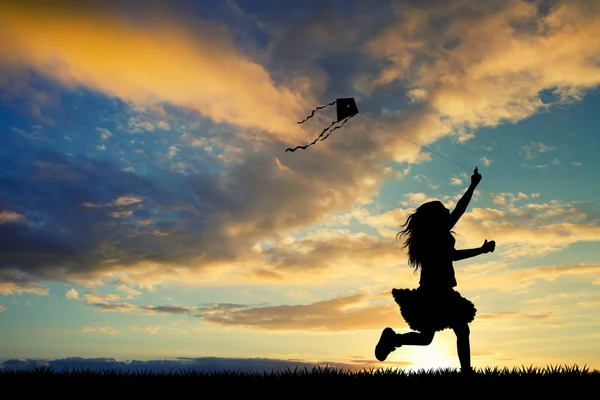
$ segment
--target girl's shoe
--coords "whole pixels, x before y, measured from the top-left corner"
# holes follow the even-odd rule
[[[380,339],[375,350],[375,355],[378,360],[382,362],[386,359],[390,352],[395,351],[396,347],[394,343],[396,337],[396,333],[392,328],[388,327],[383,330]]]

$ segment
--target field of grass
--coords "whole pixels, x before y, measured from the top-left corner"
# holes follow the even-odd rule
[[[131,385],[166,384],[170,385],[189,384],[199,387],[203,387],[208,384],[229,385],[278,385],[283,384],[287,387],[303,387],[308,384],[343,385],[346,389],[356,385],[372,385],[376,386],[388,384],[400,385],[413,384],[423,385],[432,384],[504,384],[551,385],[560,384],[579,385],[600,384],[600,371],[576,366],[549,366],[545,368],[524,367],[511,369],[505,368],[494,368],[476,369],[472,375],[465,376],[455,369],[424,370],[409,372],[397,369],[376,369],[357,371],[349,371],[326,367],[317,367],[311,370],[301,369],[256,373],[228,371],[210,372],[189,371],[177,373],[170,372],[156,373],[144,371],[132,372],[124,372],[117,370],[108,370],[100,371],[76,369],[72,370],[54,371],[49,368],[40,368],[18,371],[0,370],[0,387],[4,388],[9,384],[16,384],[28,387],[38,387],[43,384],[74,384],[101,385],[118,384],[127,386]]]

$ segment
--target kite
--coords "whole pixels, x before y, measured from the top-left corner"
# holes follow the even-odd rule
[[[322,141],[328,138],[332,132],[343,127],[346,122],[358,114],[358,109],[354,98],[339,98],[334,101],[315,108],[304,120],[297,122],[298,124],[302,124],[314,116],[315,112],[330,106],[336,105],[337,111],[337,119],[331,123],[328,127],[324,128],[318,137],[312,142],[306,145],[301,146],[297,146],[294,148],[287,148],[284,152],[294,152],[298,149],[306,150],[310,146],[314,145],[318,141]],[[427,151],[437,155],[471,172],[471,169],[447,157],[398,134],[391,131],[365,118],[359,116],[357,117],[380,129],[405,140]],[[334,125],[341,122],[341,124],[334,127]]]
[[[313,117],[316,111],[326,108],[326,107],[336,105],[337,111],[337,119],[331,123],[328,127],[324,128],[318,137],[314,141],[309,144],[301,146],[297,146],[294,148],[288,148],[284,151],[294,152],[298,149],[306,150],[306,148],[314,144],[318,141],[322,141],[328,138],[332,132],[343,127],[346,122],[357,114],[358,114],[358,109],[354,98],[340,98],[328,103],[317,107],[303,120],[297,123],[301,124]],[[334,127],[334,125],[341,122],[342,124]]]

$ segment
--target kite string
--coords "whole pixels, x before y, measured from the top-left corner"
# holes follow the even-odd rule
[[[413,144],[418,146],[423,149],[428,151],[441,157],[461,167],[470,172],[473,170],[445,156],[430,149],[415,142],[414,142],[407,138],[397,134],[371,121],[359,115],[355,115],[359,118],[391,134],[407,141]]]

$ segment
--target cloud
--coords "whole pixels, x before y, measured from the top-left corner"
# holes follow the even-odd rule
[[[84,298],[86,303],[102,303],[106,302],[119,300],[121,299],[121,295],[117,294],[110,294],[102,295],[91,293],[85,293]]]
[[[171,128],[168,122],[166,121],[158,121],[157,126],[160,129],[167,131],[171,130]]]
[[[288,241],[284,240],[256,253],[257,258],[263,261],[264,267],[250,269],[257,278],[281,283],[294,282],[309,276],[313,284],[320,279],[335,279],[351,271],[353,275],[373,279],[372,266],[377,265],[384,282],[389,277],[387,268],[396,264],[401,250],[393,238],[411,210],[402,208],[379,214],[358,209],[347,216],[343,214],[331,221],[332,226],[353,221],[376,229],[383,237],[349,233],[342,229],[320,229],[309,235]],[[497,252],[508,260],[532,258],[562,249],[577,241],[598,240],[597,224],[587,225],[585,221],[593,221],[594,216],[567,204],[556,202],[537,204],[527,202],[531,196],[524,193],[511,194],[503,193],[501,198],[511,199],[512,205],[507,209],[475,208],[463,216],[457,228],[459,233],[458,248],[481,246],[482,237],[495,240],[498,244]],[[425,194],[406,195],[418,204],[427,199]],[[515,200],[526,202],[518,207],[514,204]]]
[[[546,296],[530,298],[530,299],[526,301],[529,304],[546,306],[550,305],[554,307],[562,303],[575,301],[579,301],[578,299],[594,296],[596,294],[587,292],[579,292],[563,292],[553,293]]]
[[[146,312],[152,314],[179,314],[190,313],[196,309],[192,307],[178,306],[173,305],[169,306],[154,306],[147,305],[139,307]]]
[[[0,306],[0,313],[4,312],[5,310],[6,312],[6,308],[4,306]]]
[[[101,139],[106,140],[112,136],[114,135],[106,128],[95,127],[95,130],[99,132],[101,137]]]
[[[530,259],[564,249],[574,243],[600,240],[600,216],[591,206],[578,202],[562,202],[554,199],[544,203],[534,202],[540,197],[538,193],[528,194],[521,192],[515,193],[490,194],[498,208],[484,208],[476,207],[465,213],[457,225],[456,230],[459,234],[457,248],[479,247],[484,238],[497,240],[496,254],[507,262],[518,259]],[[407,217],[412,205],[407,202],[403,207],[383,213],[374,213],[358,214],[361,223],[376,229],[386,238],[393,238],[399,227]],[[425,193],[408,195],[415,198],[415,206],[430,200]],[[389,251],[395,251],[394,246],[390,246]],[[374,253],[371,257],[377,257]]]
[[[416,88],[409,90],[407,94],[408,96],[411,100],[411,102],[417,102],[425,100],[427,97],[427,91],[423,89],[419,88]]]
[[[218,304],[213,307],[208,307],[202,310],[201,316],[204,322],[226,327],[236,327],[274,331],[310,331],[333,332],[379,329],[393,319],[398,319],[398,308],[388,305],[368,304],[369,296],[365,294],[356,294],[349,296],[320,301],[304,305],[290,305],[255,307],[234,306],[222,307]]]
[[[595,265],[582,264],[578,265],[546,265],[530,268],[510,270],[505,269],[500,273],[494,273],[490,272],[482,274],[478,277],[469,277],[470,282],[464,281],[469,287],[490,288],[492,287],[498,290],[511,290],[527,288],[541,281],[553,282],[559,278],[566,276],[592,277],[596,276],[600,276],[600,265]]]
[[[114,335],[116,332],[116,330],[112,328],[107,326],[103,326],[95,327],[86,326],[80,330],[82,331],[80,332],[87,333],[98,333],[103,334]]]
[[[128,127],[130,128],[130,132],[132,133],[136,133],[144,131],[151,132],[153,132],[155,129],[154,125],[149,121],[140,121],[134,117],[131,117],[128,122]]]
[[[12,111],[27,117],[32,118],[37,122],[45,124],[52,124],[55,122],[49,115],[57,111],[57,106],[60,102],[60,95],[58,90],[50,85],[37,85],[32,81],[35,74],[30,71],[22,70],[13,70],[0,66],[0,89],[0,101]],[[13,130],[32,141],[45,141],[48,139],[41,131],[28,132],[18,129]]]
[[[564,249],[575,242],[600,241],[600,215],[582,204],[576,202],[566,203],[556,200],[552,200],[547,203],[537,203],[529,202],[526,194],[522,193],[516,195],[504,193],[496,195],[492,194],[494,198],[494,203],[499,205],[501,209],[486,209],[474,208],[471,213],[466,213],[459,222],[458,230],[463,233],[461,246],[469,247],[478,244],[480,237],[493,238],[497,243],[496,253],[508,260],[523,257],[536,257]],[[517,201],[525,202],[518,206]]]
[[[0,294],[5,295],[13,295],[27,293],[35,294],[41,296],[45,296],[49,294],[49,289],[39,284],[32,282],[27,282],[19,283],[17,277],[14,277],[8,274],[0,274]],[[2,281],[8,279],[12,281]]]
[[[125,302],[120,302],[120,296],[110,294],[103,296],[86,296],[86,304],[104,311],[108,311],[126,313],[136,313],[149,315],[164,314],[188,314],[196,311],[196,307],[189,307],[174,305],[161,306],[143,305],[137,305]]]
[[[352,214],[355,221],[375,228],[383,237],[351,233],[342,229],[320,229],[309,235],[289,241],[285,240],[277,241],[275,246],[247,253],[244,259],[218,266],[211,280],[189,268],[173,268],[171,275],[165,275],[164,271],[170,271],[164,263],[145,263],[131,266],[127,269],[115,268],[120,284],[134,283],[147,287],[152,284],[171,281],[192,284],[222,283],[221,274],[236,276],[227,282],[231,285],[254,282],[276,282],[280,284],[305,282],[313,284],[342,277],[352,271],[353,276],[374,279],[371,267],[387,268],[397,264],[400,247],[393,239],[412,207],[430,199],[423,193],[406,194],[403,207],[386,213],[378,214],[358,210]],[[502,193],[494,196],[505,201],[503,209],[475,208],[463,216],[457,228],[460,234],[458,247],[472,247],[481,245],[481,237],[497,240],[497,252],[508,259],[530,258],[562,249],[575,242],[599,239],[600,232],[592,214],[577,208],[575,204],[552,201],[540,204],[528,201],[537,196],[520,193]],[[103,310],[127,312],[176,312],[176,309],[146,308],[121,301],[124,296],[114,295],[109,298],[97,298],[94,306]],[[331,220],[332,224],[342,223],[347,216]],[[177,310],[183,313],[193,311],[192,307],[183,307]],[[387,271],[382,271],[381,280],[390,279]]]
[[[122,211],[118,211],[112,212],[109,214],[114,218],[120,218],[127,217],[133,215],[133,211],[131,210],[126,210]]]
[[[523,148],[522,149],[527,159],[532,159],[535,157],[536,153],[544,153],[548,151],[555,150],[555,146],[550,146],[540,142],[533,142],[532,140],[531,144],[523,146]],[[552,163],[554,164],[554,160]]]
[[[416,208],[422,204],[426,202],[437,200],[436,198],[431,197],[426,194],[422,192],[415,193],[407,193],[402,196],[407,199],[399,202],[403,207],[407,207]]]
[[[0,211],[0,224],[17,223],[22,222],[25,218],[25,216],[21,214],[9,211]]]
[[[490,320],[503,319],[512,319],[519,320],[517,319],[526,320],[541,320],[549,318],[549,315],[545,314],[523,314],[518,312],[512,311],[505,311],[507,312],[493,313],[487,313],[476,316],[478,320]]]
[[[122,196],[118,198],[112,203],[116,206],[126,206],[140,203],[143,201],[140,197],[132,196]]]
[[[463,183],[461,179],[456,177],[452,177],[450,181],[450,184],[453,185],[463,185]]]
[[[93,286],[107,283],[148,288],[166,282],[193,284],[285,282],[309,278],[299,266],[309,265],[321,281],[342,275],[336,264],[350,251],[360,261],[351,266],[365,272],[368,255],[387,263],[399,246],[372,236],[335,239],[317,236],[288,246],[281,240],[346,210],[370,204],[386,178],[394,175],[384,169],[388,162],[427,162],[419,148],[357,119],[308,152],[281,153],[288,143],[313,134],[328,117],[323,113],[300,127],[295,121],[331,93],[340,93],[360,81],[373,82],[372,90],[357,93],[363,115],[374,115],[381,123],[419,143],[430,143],[445,135],[467,137],[474,127],[527,117],[540,108],[539,90],[557,88],[560,100],[576,97],[597,83],[596,66],[587,61],[599,48],[594,35],[581,39],[596,27],[595,7],[577,1],[554,8],[539,21],[529,21],[536,14],[532,4],[508,1],[495,10],[478,2],[463,2],[455,6],[434,2],[396,3],[397,10],[382,8],[371,11],[387,18],[375,21],[358,14],[342,19],[332,11],[332,22],[316,4],[308,8],[320,17],[313,25],[309,14],[293,26],[266,15],[269,46],[241,54],[227,30],[213,24],[189,24],[185,17],[169,14],[156,23],[141,7],[138,23],[132,26],[112,6],[100,12],[77,5],[48,10],[39,5],[2,4],[0,11],[1,68],[14,74],[18,64],[37,71],[40,76],[69,89],[81,86],[134,105],[117,118],[121,126],[105,139],[134,145],[159,138],[158,119],[149,118],[146,109],[167,121],[166,108],[175,106],[178,115],[190,107],[213,122],[194,117],[180,123],[169,120],[171,131],[156,153],[136,148],[126,160],[110,145],[101,159],[80,154],[61,154],[50,148],[39,149],[18,134],[4,142],[0,162],[11,167],[1,180],[14,210],[27,218],[20,223],[0,224],[0,252],[8,256],[0,261],[4,288],[44,290],[34,282],[55,281]],[[571,209],[520,209],[506,196],[506,207],[497,211],[518,213],[492,231],[490,221],[472,220],[474,235],[495,234],[519,254],[526,250],[525,240],[533,236],[536,252],[551,251],[579,240],[595,240],[593,217]],[[409,210],[399,209],[386,214],[364,216],[381,234],[392,237]],[[407,209],[430,197],[422,193],[406,195],[399,204]],[[134,304],[96,301],[107,309],[140,310]],[[408,97],[384,95],[401,88],[420,98],[407,109]],[[540,215],[555,221],[562,216],[570,217],[573,225],[539,224]],[[183,167],[168,160],[169,147],[175,146]],[[277,249],[259,252],[257,244],[275,242]],[[330,63],[336,79],[331,80],[322,65]],[[571,18],[579,27],[575,32],[562,23]],[[544,28],[545,34],[525,29],[527,24]],[[88,42],[98,43],[93,54],[85,47]],[[441,199],[449,206],[458,199],[450,196]],[[317,83],[307,83],[306,76],[323,78]],[[434,29],[432,20],[447,22]],[[31,182],[22,190],[19,182]],[[535,228],[520,225],[536,222]]]
[[[578,167],[582,166],[582,163],[580,162],[575,161],[571,163],[573,164],[573,165]]]
[[[0,59],[0,67],[11,69],[23,65],[53,79],[70,88],[81,86],[143,106],[160,101],[191,108],[219,123],[225,122],[244,127],[289,134],[298,131],[294,118],[309,105],[298,91],[302,87],[291,88],[276,84],[267,70],[237,49],[227,29],[208,20],[190,20],[189,16],[163,7],[158,8],[155,2],[139,5],[134,25],[119,10],[119,2],[104,2],[101,8],[96,4],[67,1],[52,4],[25,1],[17,3],[3,2],[0,6],[1,45],[4,50]],[[149,121],[133,121],[131,127],[143,131],[154,131],[154,127]],[[94,43],[94,52],[89,51],[89,43]]]
[[[179,149],[175,146],[170,146],[169,149],[169,157],[173,158],[174,157],[176,156],[179,151]]]
[[[544,89],[552,94],[553,103],[569,102],[580,99],[587,89],[595,87],[600,81],[600,69],[595,61],[600,47],[600,40],[594,33],[600,20],[599,5],[585,1],[560,2],[543,14],[537,2],[510,0],[496,4],[467,1],[458,3],[430,2],[395,2],[394,21],[363,48],[374,59],[383,62],[380,72],[369,82],[374,87],[388,85],[400,81],[428,91],[427,106],[457,124],[465,123],[469,126],[493,126],[505,120],[514,121],[520,120],[550,105],[539,98]]]
[[[581,305],[585,307],[596,307],[600,306],[600,297],[597,297],[593,299],[592,300],[579,303]]]
[[[14,254],[10,265],[0,261],[1,268],[11,269],[16,265],[31,279],[67,280],[73,283],[111,281],[115,275],[122,285],[131,277],[164,282],[197,273],[195,281],[219,276],[218,269],[231,265],[253,263],[251,250],[259,240],[278,237],[282,233],[310,225],[338,210],[370,201],[377,188],[377,177],[384,172],[365,158],[348,157],[342,153],[333,157],[323,157],[317,151],[307,155],[313,162],[294,157],[288,159],[286,166],[277,158],[260,153],[244,155],[243,162],[228,166],[226,174],[213,175],[199,172],[153,180],[146,176],[124,171],[120,165],[79,156],[66,156],[49,151],[40,154],[32,147],[19,148],[17,143],[7,143],[19,150],[20,157],[11,172],[15,177],[28,175],[30,161],[38,160],[60,166],[61,172],[52,175],[61,180],[37,179],[27,194],[17,191],[17,186],[9,185],[9,198],[22,209],[37,209],[32,224],[1,224],[0,231],[9,240],[0,243],[0,249],[6,254]],[[49,198],[43,195],[44,190],[56,190],[56,195]],[[69,170],[79,179],[63,179]],[[66,227],[58,235],[53,229],[58,226]]]
[[[22,129],[17,128],[15,127],[11,127],[11,131],[19,134],[28,139],[32,141],[38,141],[46,139],[45,135],[38,131],[31,132],[27,132]]]
[[[134,299],[139,296],[141,292],[124,285],[119,285],[116,289],[124,294],[112,293],[105,294],[87,293],[84,296],[85,304],[99,309],[103,311],[109,311],[127,313],[136,313],[149,315],[162,314],[184,314],[196,311],[197,308],[174,305],[161,306],[143,305],[137,305],[123,301]]]
[[[511,211],[517,210],[513,207],[515,207],[515,202],[530,198],[527,194],[520,192],[516,194],[510,193],[500,193],[498,194],[490,193],[490,195],[493,199],[493,203],[497,205],[504,206],[508,206]],[[539,193],[537,194],[531,194],[531,199],[539,197]]]
[[[69,299],[79,299],[79,293],[73,288],[66,292],[65,297]]]
[[[482,157],[481,160],[484,164],[486,166],[490,166],[492,164],[492,160],[489,159],[485,157]]]
[[[118,290],[126,294],[127,295],[126,298],[133,298],[138,296],[142,293],[132,288],[128,287],[124,285],[121,285],[117,287]]]

